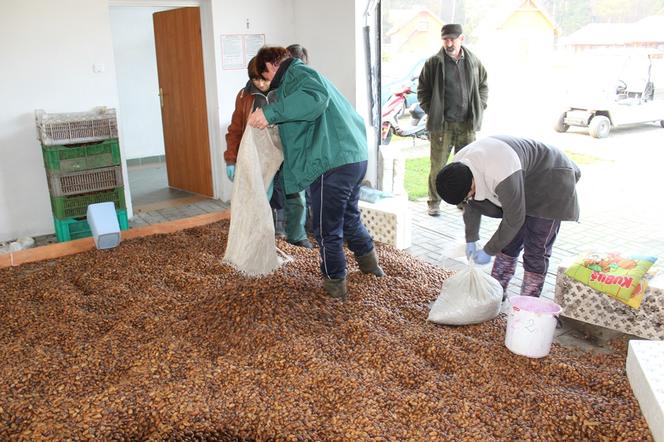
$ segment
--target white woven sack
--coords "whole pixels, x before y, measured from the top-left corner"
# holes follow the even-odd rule
[[[436,323],[450,325],[462,325],[480,323],[495,318],[500,310],[503,293],[503,288],[497,280],[488,274],[476,268],[475,264],[471,260],[470,264],[443,282],[440,294],[432,306],[428,316],[428,320]]]
[[[231,203],[231,218],[226,249],[223,261],[233,266],[240,271],[250,276],[261,276],[271,273],[285,261],[277,253],[272,213],[266,193],[269,186],[283,159],[282,149],[277,128],[257,129],[247,125],[238,152]]]

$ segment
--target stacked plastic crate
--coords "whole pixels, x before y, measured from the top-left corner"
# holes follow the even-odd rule
[[[49,190],[57,239],[61,242],[91,236],[91,232],[86,217],[88,204],[110,201],[114,202],[120,228],[125,231],[128,227],[128,223],[122,176],[116,114],[114,109],[99,107],[87,112],[65,113],[47,113],[40,109],[35,112],[38,136],[41,143]]]

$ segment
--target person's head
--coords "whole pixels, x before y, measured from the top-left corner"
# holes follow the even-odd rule
[[[299,44],[292,44],[286,48],[292,57],[299,59],[305,64],[309,64],[309,60],[308,51],[304,47]]]
[[[475,191],[475,187],[472,173],[469,167],[459,162],[453,162],[448,164],[440,170],[436,177],[436,190],[439,196],[448,204],[457,205],[474,195]]]
[[[270,85],[270,81],[265,79],[257,68],[256,63],[256,57],[253,57],[248,64],[248,75],[250,79],[254,86],[262,92],[268,92]]]
[[[441,30],[441,36],[443,44],[443,47],[448,55],[454,58],[458,58],[461,50],[461,46],[464,40],[463,30],[461,24],[445,24]]]
[[[262,77],[270,81],[272,80],[278,69],[281,62],[291,57],[287,49],[282,47],[277,47],[263,46],[258,52],[255,57],[256,59],[256,68],[261,73]]]

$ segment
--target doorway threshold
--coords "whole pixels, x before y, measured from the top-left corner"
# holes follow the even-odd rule
[[[142,204],[133,206],[134,213],[142,213],[188,205],[203,201],[210,200],[209,197],[198,195],[192,195],[188,196]]]

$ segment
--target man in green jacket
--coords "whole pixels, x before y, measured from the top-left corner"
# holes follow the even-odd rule
[[[446,24],[442,29],[443,46],[439,52],[426,61],[419,78],[418,87],[418,101],[428,116],[427,125],[430,135],[431,150],[429,155],[431,160],[428,189],[428,215],[439,216],[441,197],[437,194],[435,181],[437,174],[447,162],[452,146],[456,152],[475,140],[475,132],[481,129],[483,111],[487,106],[488,94],[487,73],[479,59],[462,44],[464,40],[462,26],[458,24]]]
[[[253,112],[247,122],[254,127],[264,128],[271,124],[278,124],[284,154],[283,181],[285,194],[292,194],[310,187],[314,234],[319,245],[324,288],[332,297],[345,299],[347,295],[345,255],[343,249],[344,240],[355,255],[360,270],[380,277],[384,275],[375,252],[373,240],[362,223],[358,206],[360,185],[366,173],[368,153],[364,122],[351,105],[335,87],[322,75],[297,59],[291,58],[287,50],[280,47],[262,47],[256,56],[257,68],[277,91],[277,101]]]

